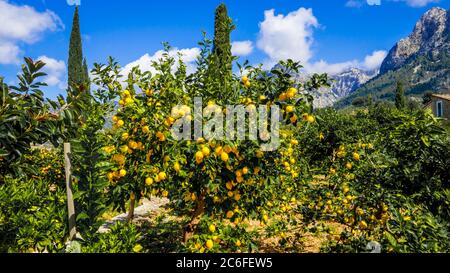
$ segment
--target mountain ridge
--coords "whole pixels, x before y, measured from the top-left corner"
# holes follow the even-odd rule
[[[418,96],[428,91],[446,93],[450,93],[450,9],[446,10],[442,8],[432,8],[425,13],[416,23],[411,34],[394,45],[382,63],[379,74],[362,85],[349,95],[338,101],[335,106],[339,108],[349,105],[357,98],[363,98],[369,95],[379,99],[393,99],[396,83],[399,81],[403,82],[406,94]]]

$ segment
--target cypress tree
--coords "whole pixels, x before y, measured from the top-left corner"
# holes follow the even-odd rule
[[[215,25],[213,47],[213,53],[216,58],[216,65],[218,66],[219,70],[231,74],[232,68],[232,59],[231,50],[230,35],[232,30],[234,30],[234,26],[230,17],[228,16],[227,7],[222,2],[217,8],[215,12]]]
[[[405,107],[406,103],[406,98],[405,98],[403,85],[401,82],[397,82],[397,85],[395,93],[395,105],[397,109],[402,109]]]
[[[87,69],[83,62],[82,42],[81,37],[79,21],[79,17],[78,6],[76,6],[73,18],[72,30],[71,33],[69,50],[68,67],[68,82],[70,86],[86,83],[86,77]]]
[[[84,58],[83,63],[83,82],[85,82],[87,86],[86,86],[88,91],[89,89],[90,91],[90,86],[89,82],[90,84],[89,72],[87,64],[86,58]]]

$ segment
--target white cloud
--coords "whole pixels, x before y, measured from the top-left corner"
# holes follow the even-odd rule
[[[274,9],[265,11],[265,17],[264,21],[260,23],[260,32],[257,46],[269,56],[263,63],[263,68],[268,69],[272,68],[278,61],[287,59],[289,58],[300,62],[308,73],[327,73],[331,75],[340,73],[351,68],[359,68],[367,70],[373,70],[378,69],[387,54],[386,51],[379,50],[367,55],[362,61],[354,60],[336,63],[330,63],[324,60],[312,62],[313,52],[311,48],[313,40],[313,30],[320,25],[311,9],[300,8],[292,12],[285,16],[281,14],[276,16],[274,14]]]
[[[387,55],[387,51],[381,50],[377,50],[379,51],[375,51],[370,55],[366,56],[362,65],[362,67],[368,70],[373,70],[378,69],[381,65],[383,61]]]
[[[368,55],[366,55],[363,61],[355,60],[348,61],[337,63],[329,63],[323,60],[317,62],[305,64],[305,70],[310,73],[327,73],[330,75],[335,75],[343,72],[351,68],[358,68],[371,71],[379,69],[381,65],[387,54],[387,52],[383,50],[377,50]]]
[[[60,60],[53,59],[46,56],[41,56],[37,59],[42,61],[46,64],[42,70],[43,72],[47,73],[47,75],[44,79],[43,81],[47,83],[50,86],[56,86],[61,89],[65,89],[67,85],[66,80],[66,65],[64,61]]]
[[[376,5],[378,6],[381,5],[381,0],[367,0],[367,4],[371,6]]]
[[[17,64],[20,62],[19,53],[20,55],[20,50],[18,46],[12,43],[6,42],[2,43],[0,43],[0,64]]]
[[[34,8],[27,5],[18,6],[6,0],[0,0],[0,44],[1,46],[0,63],[5,64],[13,64],[18,62],[20,52],[19,43],[23,42],[26,43],[31,44],[39,40],[44,32],[49,31],[56,31],[65,27],[64,26],[60,18],[53,12],[49,10],[42,12],[37,12]]]
[[[333,75],[338,74],[347,70],[354,67],[358,67],[360,65],[358,61],[356,60],[349,61],[338,63],[329,63],[323,60],[319,60],[321,61],[315,62],[310,64],[310,63],[305,64],[305,70],[309,73],[326,73],[330,75]]]
[[[364,3],[371,6],[377,6],[381,5],[382,0],[348,0],[345,5],[348,7],[358,7],[356,8],[362,7]],[[439,0],[387,0],[385,1],[401,2],[405,2],[408,6],[415,7],[423,7],[429,4],[430,3],[437,3],[441,1]]]
[[[22,6],[17,6],[5,0],[0,0],[0,40],[22,41],[28,43],[32,43],[37,41],[42,33],[46,31],[55,31],[64,27],[60,18],[56,14],[51,11],[47,10],[44,12],[38,12],[32,7],[26,5]]]
[[[253,45],[251,41],[247,40],[248,41],[238,41],[232,42],[232,48],[231,50],[233,55],[236,56],[246,56],[252,53],[253,49]]]
[[[81,5],[81,0],[67,0],[67,4],[72,6],[73,5],[79,5],[77,6]]]
[[[423,7],[429,4],[430,3],[437,3],[441,0],[393,0],[396,2],[400,1],[402,2],[406,2],[406,4],[412,7]]]
[[[127,75],[131,70],[134,66],[139,66],[142,71],[149,71],[152,73],[156,72],[152,65],[152,61],[157,61],[161,58],[163,58],[164,50],[160,50],[151,55],[147,53],[141,57],[139,59],[128,64],[122,69],[122,75]],[[169,51],[169,56],[173,57],[178,61],[178,53],[182,54],[181,58],[186,65],[188,74],[193,73],[195,70],[196,66],[195,62],[200,53],[200,48],[190,48],[178,50],[177,48],[174,48]]]
[[[313,29],[319,26],[318,22],[311,9],[299,8],[298,10],[291,12],[285,16],[281,14],[275,15],[273,9],[264,11],[264,21],[260,23],[260,30],[257,43],[257,47],[266,53],[270,59],[276,61],[284,59],[291,59],[305,63],[309,61],[312,56],[311,46],[313,41]]]

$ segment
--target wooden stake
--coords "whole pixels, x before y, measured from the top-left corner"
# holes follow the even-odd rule
[[[64,143],[64,153],[65,167],[66,185],[67,197],[69,228],[69,239],[72,240],[75,238],[76,234],[76,218],[74,206],[72,183],[71,168],[70,155],[71,151],[71,147],[70,143]]]

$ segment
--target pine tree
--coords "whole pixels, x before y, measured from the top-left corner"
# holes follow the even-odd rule
[[[83,63],[82,41],[81,38],[79,19],[79,15],[78,6],[76,6],[74,14],[71,34],[70,41],[69,51],[68,66],[68,83],[72,86],[76,86],[85,83],[87,87],[87,67],[85,58]]]
[[[230,17],[228,16],[227,7],[222,2],[217,8],[215,12],[215,26],[213,46],[213,53],[216,59],[216,64],[220,71],[231,74],[232,70],[232,59],[230,37],[231,31],[234,30],[234,26]]]
[[[395,105],[397,109],[402,109],[405,107],[406,103],[406,98],[405,98],[403,85],[401,82],[397,82],[397,85],[395,93]]]

